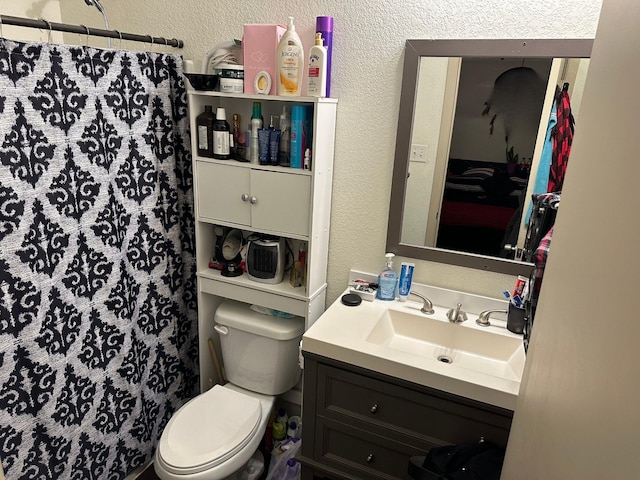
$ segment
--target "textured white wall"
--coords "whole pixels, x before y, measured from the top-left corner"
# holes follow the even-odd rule
[[[56,22],[60,22],[61,16],[60,11],[59,0],[0,0],[0,14],[19,17],[34,18],[34,19],[43,18],[49,21]],[[45,42],[49,40],[49,31],[30,28],[26,28],[7,25],[2,25],[2,37],[24,41],[41,41]],[[62,40],[62,34],[58,32],[53,32],[50,39],[54,42],[58,42]]]
[[[454,0],[370,1],[309,0],[302,2],[203,0],[102,0],[112,28],[122,31],[180,38],[187,44],[182,53],[198,62],[207,50],[224,41],[241,37],[244,23],[285,23],[289,15],[294,16],[296,26],[307,52],[312,42],[316,15],[335,16],[332,85],[332,96],[339,98],[337,124],[328,280],[328,302],[332,302],[345,289],[349,267],[376,273],[382,266],[386,240],[386,232],[404,43],[407,38],[594,38],[601,0],[547,0],[527,1],[501,0]],[[417,262],[415,281],[495,296],[514,283],[512,277],[428,262]],[[63,21],[100,27],[103,20],[96,10],[85,6],[83,0],[60,0]]]

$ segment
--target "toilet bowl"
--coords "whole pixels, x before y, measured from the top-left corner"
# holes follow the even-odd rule
[[[276,398],[244,390],[231,384],[223,386],[218,385],[191,400],[173,415],[164,430],[154,458],[154,468],[158,476],[163,480],[198,480],[225,479],[242,469],[253,456],[259,445]]]
[[[251,480],[256,461],[255,454],[265,431],[277,395],[291,389],[298,381],[301,372],[297,363],[299,342],[304,330],[304,320],[300,317],[288,319],[259,314],[250,310],[248,305],[232,301],[226,301],[218,307],[215,315],[216,329],[220,334],[222,356],[229,381],[226,385],[217,385],[192,399],[176,411],[165,427],[154,456],[154,470],[161,480],[211,480],[234,479]]]

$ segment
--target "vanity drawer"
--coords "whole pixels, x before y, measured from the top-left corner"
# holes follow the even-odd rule
[[[454,396],[424,387],[424,390],[413,389],[324,364],[318,364],[316,414],[342,422],[346,422],[360,428],[375,428],[379,431],[389,430],[398,435],[406,435],[422,442],[437,439],[438,443],[460,443],[477,441],[482,437],[501,446],[506,446],[512,419],[512,412],[491,407],[483,408]]]
[[[364,480],[373,479],[410,479],[407,472],[408,466],[408,461],[411,456],[424,455],[434,444],[429,444],[425,450],[420,449],[400,442],[393,441],[386,437],[382,436],[329,419],[317,417],[315,435],[315,460],[327,466]]]

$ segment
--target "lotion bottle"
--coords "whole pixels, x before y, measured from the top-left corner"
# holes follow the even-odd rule
[[[277,54],[278,94],[282,96],[300,96],[304,64],[304,52],[301,40],[296,32],[293,21],[295,17],[289,17],[289,24],[278,45]]]
[[[322,33],[316,33],[314,46],[310,49],[308,73],[308,86],[307,95],[314,97],[326,97],[327,86],[327,49],[323,45]]]
[[[396,273],[393,269],[393,257],[396,256],[392,253],[388,253],[385,255],[386,259],[386,265],[380,273],[378,277],[378,283],[377,298],[386,301],[391,301],[395,300],[396,289],[398,281],[398,277]]]

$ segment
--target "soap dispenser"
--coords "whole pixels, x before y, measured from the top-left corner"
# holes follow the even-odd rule
[[[395,300],[396,289],[398,281],[398,277],[396,273],[393,269],[393,259],[395,255],[392,253],[385,254],[386,260],[386,265],[380,273],[378,277],[378,283],[377,298],[386,301],[391,301]]]

